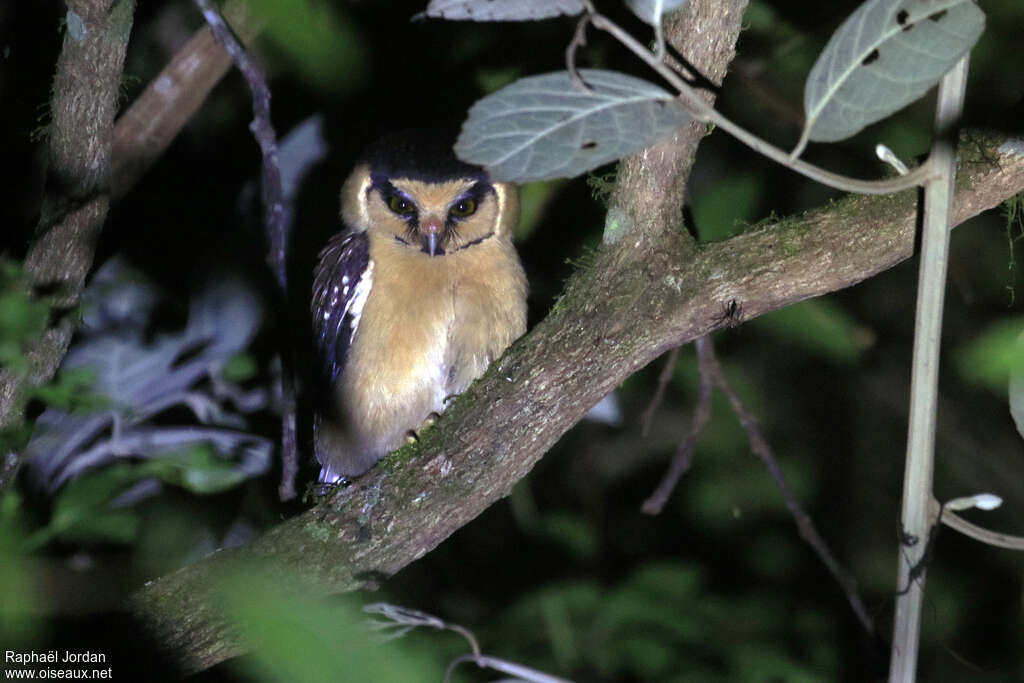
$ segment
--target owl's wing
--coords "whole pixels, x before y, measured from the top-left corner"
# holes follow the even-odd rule
[[[356,332],[363,307],[372,285],[373,262],[369,256],[368,236],[363,232],[344,232],[332,239],[320,254],[320,261],[315,271],[312,304],[313,330],[318,359],[318,370],[323,380],[333,385],[344,368],[349,348]]]

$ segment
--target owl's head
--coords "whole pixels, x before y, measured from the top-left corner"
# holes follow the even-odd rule
[[[413,130],[387,136],[370,146],[343,185],[341,194],[342,218],[348,228],[387,237],[431,256],[441,256],[471,247],[493,237],[509,239],[518,219],[518,190],[513,184],[492,182],[484,169],[458,160],[452,151],[453,136],[449,132],[433,130]]]

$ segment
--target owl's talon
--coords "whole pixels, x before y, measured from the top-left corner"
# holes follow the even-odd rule
[[[405,440],[407,444],[414,444],[419,442],[419,438],[414,430],[408,430],[405,435]]]
[[[420,432],[427,428],[432,427],[437,421],[440,417],[440,414],[436,412],[431,412],[424,420],[421,427]]]

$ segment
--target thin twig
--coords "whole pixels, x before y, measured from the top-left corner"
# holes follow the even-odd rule
[[[666,361],[658,378],[658,382],[655,394],[641,416],[641,437],[647,437],[648,436],[652,419],[654,414],[662,403],[667,386],[670,382],[680,354],[681,346],[677,346],[670,351],[666,357]]]
[[[590,14],[584,13],[581,17],[578,23],[573,37],[566,49],[565,53],[566,65],[570,80],[574,87],[579,90],[586,92],[592,92],[592,88],[580,75],[576,67],[576,53],[579,48],[586,46],[586,28],[590,20]]]
[[[858,592],[856,581],[838,562],[817,530],[809,515],[803,510],[761,432],[756,418],[748,412],[739,397],[725,378],[708,337],[698,340],[697,350],[699,362],[708,369],[714,383],[726,396],[748,437],[752,452],[763,461],[783,496],[787,507],[793,517],[801,536],[813,549],[842,588],[853,611],[869,636],[874,638],[875,632],[874,625]],[[703,344],[699,344],[703,340],[708,340]]]
[[[454,670],[459,664],[469,661],[474,662],[478,667],[496,670],[515,677],[512,681],[525,681],[529,683],[572,683],[566,679],[553,676],[519,664],[498,658],[485,655],[475,657],[471,655],[464,655],[457,658],[450,663],[444,681],[448,683]]]
[[[719,127],[759,153],[813,180],[837,189],[865,194],[886,194],[920,186],[935,176],[935,172],[930,162],[926,162],[905,176],[890,179],[870,181],[848,177],[828,171],[798,159],[791,159],[790,154],[765,141],[729,120],[702,99],[698,93],[655,55],[614,22],[599,13],[592,12],[589,19],[596,28],[608,32],[679,91],[683,105],[699,120]]]
[[[518,679],[535,683],[570,683],[565,680],[513,662],[483,654],[473,633],[461,625],[449,623],[431,614],[402,606],[382,602],[365,605],[362,611],[382,616],[387,621],[372,621],[369,626],[375,630],[393,629],[387,639],[402,637],[412,629],[421,626],[442,630],[451,630],[463,636],[470,645],[472,653],[458,657],[451,662],[446,673],[445,682],[449,681],[454,670],[460,663],[471,661],[481,668],[488,668],[514,676]]]
[[[643,504],[642,509],[646,514],[660,514],[675,488],[679,479],[690,467],[696,442],[709,421],[711,413],[711,401],[713,385],[711,376],[701,359],[701,355],[698,350],[700,378],[698,401],[694,411],[690,431],[680,443],[669,467],[658,486]],[[698,348],[709,339],[705,336],[695,341]],[[680,346],[675,349],[677,353]]]
[[[271,122],[270,107],[271,94],[263,70],[246,52],[209,0],[194,0],[210,27],[214,35],[231,56],[252,91],[254,118],[249,126],[262,151],[262,197],[265,215],[265,225],[270,245],[269,263],[277,280],[282,303],[288,302],[287,269],[288,236],[292,215],[291,209],[284,200],[279,166],[276,135]],[[279,489],[279,496],[283,501],[296,498],[295,479],[298,467],[296,428],[296,400],[294,378],[294,364],[290,344],[286,339],[282,353],[282,479]]]

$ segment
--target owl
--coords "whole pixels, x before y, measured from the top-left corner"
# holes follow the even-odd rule
[[[526,330],[527,281],[511,239],[519,214],[517,187],[492,181],[484,169],[458,160],[451,151],[451,137],[434,131],[410,131],[389,136],[369,147],[341,187],[341,229],[321,252],[315,272],[311,307],[319,389],[314,427],[315,455],[321,465],[320,482],[330,484],[362,474],[443,411],[451,398],[463,391]]]

